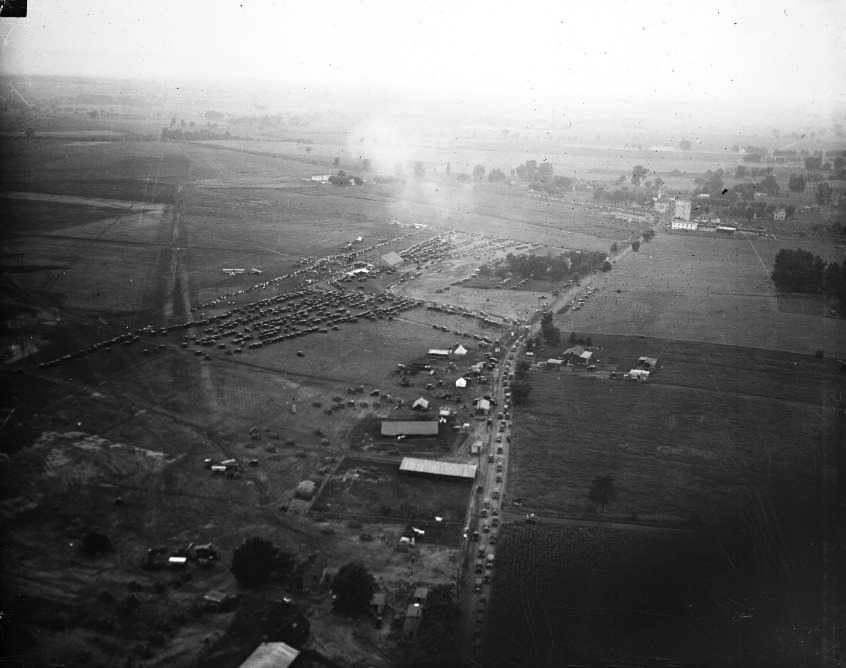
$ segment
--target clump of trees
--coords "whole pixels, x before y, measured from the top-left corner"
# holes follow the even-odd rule
[[[344,170],[339,170],[337,174],[329,177],[328,182],[337,186],[360,185],[364,183],[363,179],[357,176],[348,176]]]
[[[816,294],[822,294],[839,299],[846,302],[846,260],[841,264],[835,261],[827,263],[819,256],[807,251],[799,249],[781,249],[776,256],[773,271],[771,277],[777,289],[781,291]]]
[[[240,583],[249,587],[260,587],[267,584],[273,574],[283,577],[289,574],[294,564],[294,556],[275,547],[271,541],[258,537],[254,537],[244,540],[240,546],[235,549],[230,570]]]
[[[551,345],[559,345],[560,343],[561,337],[559,328],[553,324],[553,317],[551,311],[547,311],[542,314],[540,324],[542,337],[545,342]]]
[[[487,264],[479,268],[480,274],[487,275],[492,274],[503,277],[509,274],[528,279],[559,281],[571,278],[580,278],[589,274],[601,265],[605,258],[605,254],[599,251],[569,251],[556,255],[515,255],[509,252],[504,261],[499,262],[492,268]]]
[[[375,589],[375,582],[373,577],[362,563],[352,562],[341,567],[332,581],[332,590],[334,595],[333,606],[335,611],[348,616],[356,616],[365,614],[368,610],[371,599]]]
[[[457,668],[466,664],[460,659],[461,627],[459,623],[461,616],[461,610],[453,595],[453,586],[446,584],[431,587],[425,603],[422,618],[417,637],[413,645],[405,650],[397,668]]]
[[[568,341],[570,346],[580,345],[588,347],[592,346],[592,342],[589,336],[584,338],[579,336],[574,332],[571,332]]]
[[[532,390],[529,380],[528,372],[529,368],[529,363],[525,360],[520,360],[515,367],[515,376],[510,386],[511,398],[515,405],[525,405]]]

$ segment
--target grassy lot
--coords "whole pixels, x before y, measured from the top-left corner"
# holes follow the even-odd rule
[[[811,353],[823,348],[832,356],[846,356],[846,321],[781,311],[769,276],[776,253],[786,245],[783,241],[739,236],[724,237],[662,233],[633,253],[618,261],[615,269],[592,280],[602,290],[591,297],[580,311],[571,310],[555,319],[562,332],[583,331],[650,336]],[[835,249],[804,242],[802,247],[822,255],[828,262],[839,254]]]
[[[366,522],[391,520],[425,524],[426,528],[432,527],[432,534],[451,541],[460,539],[468,501],[474,481],[439,479],[428,476],[403,474],[398,471],[399,461],[389,462],[347,456],[333,474],[330,480],[312,506],[312,510],[317,513],[339,514]],[[437,531],[434,520],[435,516],[441,517],[453,527],[448,531]]]
[[[790,581],[740,565],[716,536],[704,533],[662,533],[540,526],[532,527],[506,526],[497,553],[491,610],[486,628],[484,666],[593,665],[792,666],[815,661],[822,644],[816,622],[820,593],[819,560],[811,557]]]
[[[648,521],[685,521],[695,516],[714,524],[726,523],[744,508],[751,489],[776,508],[797,517],[814,518],[816,505],[808,505],[809,490],[821,495],[820,481],[843,429],[842,411],[836,405],[846,384],[834,361],[762,351],[651,340],[596,336],[600,360],[627,371],[641,355],[658,356],[660,366],[651,382],[643,384],[608,379],[605,371],[591,374],[536,370],[530,375],[533,389],[529,405],[515,413],[515,449],[511,460],[509,496],[522,498],[527,505],[577,515],[590,512],[586,495],[594,476],[611,475],[615,480],[619,496],[604,515],[621,518],[635,516]]]

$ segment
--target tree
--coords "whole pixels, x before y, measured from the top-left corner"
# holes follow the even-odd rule
[[[789,178],[788,188],[791,192],[800,193],[804,192],[806,185],[806,181],[804,176],[795,174],[791,174]]]
[[[600,506],[602,512],[604,512],[607,505],[615,500],[617,496],[617,491],[612,477],[608,476],[596,476],[593,481],[587,496],[592,503]]]
[[[362,162],[362,170],[365,171],[370,171],[371,169],[371,160],[368,158],[364,158]]]
[[[553,176],[553,164],[549,162],[543,162],[539,165],[537,174],[539,179],[543,181],[551,181]]]
[[[643,232],[642,237],[644,241],[644,242],[648,242],[652,240],[653,239],[655,235],[655,231],[651,229],[648,229]]]
[[[310,146],[306,146],[305,149],[308,155],[309,154],[310,154],[312,150],[312,147]]]
[[[479,164],[474,167],[472,174],[476,180],[480,180],[484,177],[486,170],[484,166]]]
[[[612,242],[610,249],[611,254],[612,253],[617,253],[619,248],[617,242]]]
[[[95,109],[89,112],[89,116],[93,119],[96,119],[99,115],[99,111]]]
[[[502,170],[498,169],[493,169],[488,175],[488,180],[491,182],[502,182],[506,180],[506,176]]]
[[[641,165],[637,165],[632,169],[631,181],[634,186],[638,186],[643,178],[648,174],[648,170]]]
[[[456,178],[457,181],[462,183],[467,182],[470,180],[470,176],[465,172],[461,172],[463,173],[458,174]]]
[[[772,174],[768,174],[758,185],[759,189],[764,192],[771,195],[777,195],[780,189],[778,184],[775,178]]]
[[[612,264],[606,260],[600,265],[600,270],[604,272],[610,271],[612,268]]]
[[[352,562],[341,567],[332,582],[332,589],[334,596],[333,607],[337,612],[349,616],[356,616],[367,612],[375,587],[374,579],[362,563]]]
[[[260,587],[269,581],[274,565],[277,554],[277,550],[270,541],[257,537],[253,537],[245,540],[234,552],[231,568],[233,575],[243,584],[250,587]]]
[[[748,172],[747,168],[743,165],[739,165],[736,169],[735,176],[738,179],[746,177],[746,176]]]
[[[338,158],[340,157],[335,157],[333,161],[333,166],[339,166],[340,159]]]
[[[826,204],[830,202],[833,192],[833,190],[828,182],[820,182],[817,187],[815,192],[815,196],[818,202],[822,204]]]
[[[86,555],[93,558],[109,552],[112,548],[109,537],[97,531],[93,530],[86,533],[82,540],[82,549]]]
[[[790,219],[792,218],[794,214],[796,209],[795,205],[789,204],[791,205],[789,205],[785,207],[786,219]]]
[[[639,251],[641,245],[639,240],[636,240],[631,243],[632,250],[636,252]]]
[[[679,148],[684,151],[688,151],[691,150],[692,145],[690,141],[691,140],[689,140],[684,139],[679,142]]]
[[[656,177],[654,181],[654,186],[658,191],[662,188],[665,183],[665,182],[662,178],[658,177]]]
[[[528,373],[530,366],[528,362],[524,359],[519,360],[515,367],[515,379],[519,381],[526,380],[528,377]]]
[[[516,380],[511,383],[510,388],[512,398],[514,405],[523,405],[527,403],[529,395],[530,395],[532,388],[528,381],[516,381]]]

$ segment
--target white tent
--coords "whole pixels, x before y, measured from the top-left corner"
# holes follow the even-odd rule
[[[462,356],[467,354],[467,350],[468,349],[464,348],[460,343],[455,349],[453,352],[454,355],[457,355]]]
[[[467,380],[463,378],[460,378],[456,380],[455,385],[457,388],[465,388],[467,385]]]

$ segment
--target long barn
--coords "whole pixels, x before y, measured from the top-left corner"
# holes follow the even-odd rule
[[[399,468],[400,472],[430,475],[448,477],[474,479],[476,475],[477,465],[416,458],[404,457]]]

